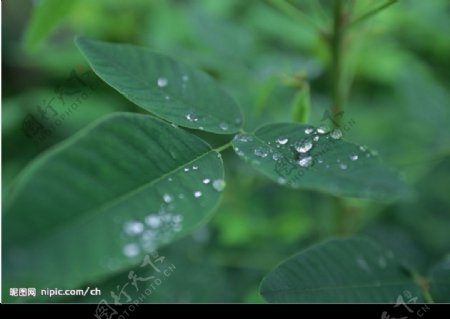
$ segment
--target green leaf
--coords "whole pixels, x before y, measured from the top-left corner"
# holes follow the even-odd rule
[[[76,43],[94,70],[101,78],[131,101],[148,111],[153,113],[164,119],[185,127],[203,130],[219,134],[230,134],[238,131],[242,123],[242,116],[236,102],[207,75],[188,66],[177,62],[170,58],[138,46],[110,43],[81,38],[77,38]]]
[[[4,241],[9,250],[5,254],[4,275],[11,287],[73,287],[124,269],[141,261],[143,255],[188,233],[208,217],[220,198],[220,188],[216,186],[223,183],[223,167],[220,155],[197,137],[150,116],[124,113],[118,113],[95,123],[37,159],[23,171],[11,192],[4,216],[4,221],[8,226],[4,231]],[[211,179],[209,183],[204,182],[205,178]]]
[[[25,32],[24,44],[27,50],[31,51],[35,50],[38,46],[51,32],[55,28],[59,22],[63,20],[67,14],[69,14],[75,4],[76,4],[77,0],[41,0],[33,10],[32,18]]]
[[[382,249],[368,240],[351,238],[347,239],[335,239],[316,245],[297,254],[283,262],[263,279],[260,290],[263,297],[269,302],[330,303],[366,303],[370,302],[395,303],[404,291],[408,291],[413,296],[418,298],[418,302],[423,302],[422,294],[419,287],[414,282],[411,274],[397,261],[392,253]]]
[[[450,303],[450,256],[445,259],[445,260],[434,267],[431,272],[430,292],[434,302],[443,303]]]
[[[295,95],[294,100],[292,104],[292,121],[302,123],[307,123],[309,119],[310,113],[310,90],[309,85],[305,83],[304,87]]]
[[[241,134],[236,136],[232,143],[237,154],[256,169],[273,180],[291,187],[317,190],[340,196],[365,197],[376,199],[386,199],[401,195],[405,192],[405,185],[401,182],[396,174],[382,164],[377,156],[363,147],[333,137],[337,137],[337,131],[320,135],[317,130],[307,125],[288,123],[270,124],[262,127],[252,134]],[[304,143],[311,143],[312,147],[307,153],[301,153],[295,150]],[[347,130],[351,129],[351,123],[344,125],[343,131],[339,131],[342,135]],[[305,133],[307,129],[311,130],[310,134]]]

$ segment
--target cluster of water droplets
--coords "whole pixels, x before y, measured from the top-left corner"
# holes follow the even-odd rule
[[[138,256],[142,252],[149,252],[153,251],[158,243],[168,241],[174,236],[173,232],[178,232],[182,230],[182,226],[183,216],[180,214],[173,211],[173,207],[166,205],[174,200],[170,194],[164,194],[163,199],[164,203],[157,212],[152,212],[150,213],[142,219],[136,219],[125,222],[123,226],[123,232],[129,242],[123,246],[123,253],[125,256],[130,258]]]
[[[158,209],[149,213],[142,218],[137,218],[125,221],[122,225],[123,235],[127,243],[122,248],[124,256],[131,258],[138,256],[143,252],[150,252],[154,250],[159,243],[164,243],[169,241],[179,232],[183,229],[183,216],[178,209],[185,206],[179,202],[188,199],[196,201],[202,199],[207,192],[209,187],[218,192],[222,192],[226,185],[225,181],[221,178],[217,178],[202,176],[201,165],[197,164],[192,164],[183,168],[181,174],[195,174],[187,179],[190,181],[198,178],[198,187],[189,192],[184,192],[174,191],[177,187],[173,184],[175,177],[168,177],[164,182],[172,192],[165,192],[160,195],[161,202]],[[203,205],[201,200],[198,205]]]
[[[305,137],[300,140],[294,140],[285,136],[280,136],[275,139],[274,143],[270,141],[266,142],[270,145],[259,145],[253,149],[253,155],[262,160],[270,159],[277,161],[283,158],[283,154],[275,149],[288,148],[294,150],[297,165],[305,168],[313,166],[314,164],[323,165],[328,169],[332,167],[336,167],[341,170],[346,170],[363,156],[368,157],[375,156],[377,152],[369,151],[362,146],[355,150],[344,158],[336,158],[332,160],[327,159],[326,161],[318,155],[314,157],[311,153],[318,142],[323,139],[325,143],[340,140],[343,135],[342,131],[337,128],[331,129],[327,126],[323,125],[315,129],[311,127],[304,128]],[[235,137],[235,141],[242,143],[252,142],[254,137],[248,134],[240,134]],[[244,157],[247,155],[235,144],[234,149],[238,155]],[[260,160],[252,158],[252,164],[260,164]],[[280,180],[280,184],[285,182]]]

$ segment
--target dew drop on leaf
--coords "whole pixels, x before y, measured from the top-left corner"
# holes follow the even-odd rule
[[[254,150],[254,154],[259,157],[263,158],[267,157],[268,153],[267,150],[261,147],[259,147]]]
[[[200,191],[195,191],[194,193],[194,197],[197,198],[201,197],[202,196],[202,192]]]
[[[125,233],[131,236],[139,235],[139,234],[143,232],[144,228],[144,224],[138,221],[129,221],[124,225],[124,229]]]
[[[133,257],[137,256],[140,252],[140,249],[138,245],[134,243],[132,243],[125,245],[123,248],[123,252],[125,256],[129,257]]]
[[[299,165],[303,167],[310,167],[313,163],[313,158],[310,156],[306,156],[308,157],[301,158],[298,162]]]
[[[169,203],[172,202],[172,196],[168,194],[164,194],[163,197],[163,199],[165,203]]]
[[[277,139],[276,142],[281,145],[285,145],[288,141],[288,138],[282,137],[281,137]]]
[[[198,121],[198,117],[195,113],[191,112],[190,112],[186,115],[186,119],[192,122],[196,122]]]
[[[239,134],[237,135],[236,135],[234,139],[240,142],[251,142],[253,139],[253,137],[249,135],[243,134]]]
[[[313,146],[312,142],[309,140],[306,140],[298,142],[295,145],[295,149],[300,153],[305,153],[309,151]]]
[[[333,139],[337,139],[336,140],[341,138],[342,136],[342,132],[341,130],[336,128],[336,129],[333,130],[330,135]]]
[[[219,124],[219,126],[221,130],[226,131],[228,130],[229,126],[227,123],[223,122]]]
[[[168,85],[168,81],[167,78],[161,77],[159,79],[158,77],[157,83],[158,87],[162,88],[167,86]]]
[[[218,179],[213,181],[212,186],[215,190],[220,192],[223,191],[226,186],[226,184],[224,180],[222,179]]]
[[[321,134],[325,134],[329,132],[329,130],[330,130],[328,126],[323,125],[317,128],[317,133]]]

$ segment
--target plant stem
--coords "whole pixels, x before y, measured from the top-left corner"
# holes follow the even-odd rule
[[[345,90],[343,74],[343,43],[345,35],[345,24],[343,6],[343,0],[334,0],[333,7],[333,27],[329,43],[331,58],[330,76],[331,80],[331,96],[332,102],[330,106],[330,111],[335,120],[333,123],[335,127],[340,127],[342,116],[334,116],[343,111],[343,107],[345,96]],[[350,231],[350,222],[352,215],[347,208],[343,199],[339,198],[334,198],[334,204],[337,214],[337,226],[336,232],[340,235],[347,235]]]
[[[230,142],[228,143],[227,143],[214,149],[214,151],[219,152],[221,152],[230,147],[231,147],[232,143]]]
[[[332,104],[330,110],[332,114],[337,114],[343,110],[344,96],[344,85],[342,68],[343,66],[343,50],[344,30],[343,4],[342,0],[334,0],[333,9],[333,29],[330,40],[330,48],[332,60],[331,63],[331,86]],[[341,117],[336,115],[335,125],[339,127],[341,124]]]

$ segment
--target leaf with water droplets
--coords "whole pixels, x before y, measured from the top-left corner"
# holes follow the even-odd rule
[[[344,132],[340,130],[330,130],[293,123],[270,124],[258,129],[255,133],[237,135],[232,143],[237,155],[274,181],[283,180],[285,185],[290,187],[317,190],[340,196],[372,198],[372,199],[385,200],[401,196],[407,193],[408,188],[400,179],[397,173],[384,165],[377,156],[367,149],[343,140]]]
[[[223,161],[206,143],[197,137],[151,116],[127,113],[118,113],[97,122],[43,155],[22,172],[6,201],[4,221],[8,226],[4,231],[4,243],[8,245],[8,251],[4,256],[3,270],[10,286],[43,288],[48,287],[76,287],[139,263],[145,254],[190,232],[209,215],[220,199],[221,193],[217,191],[218,185],[211,181],[223,181]],[[113,263],[114,269],[107,265]]]
[[[242,124],[242,117],[239,107],[232,97],[220,87],[206,74],[166,56],[151,51],[145,48],[131,45],[110,43],[83,38],[76,38],[76,44],[84,55],[95,72],[106,82],[132,102],[150,112],[164,119],[182,126],[206,131],[218,134],[231,134],[237,132]]]
[[[401,264],[392,253],[365,239],[354,238],[330,240],[307,249],[289,258],[283,262],[263,279],[260,290],[262,295],[268,302],[285,303],[385,303],[396,303],[399,297],[406,291],[418,298],[416,302],[423,302],[421,290],[418,284],[414,281],[412,273]]]

